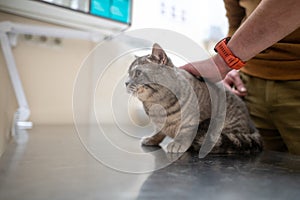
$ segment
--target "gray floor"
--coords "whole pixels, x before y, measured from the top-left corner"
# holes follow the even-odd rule
[[[36,126],[27,132],[21,132],[17,140],[11,143],[0,160],[0,200],[26,199],[24,200],[46,199],[145,199],[222,199],[227,200],[244,199],[276,199],[280,200],[291,199],[299,199],[300,193],[300,157],[274,152],[265,152],[257,156],[208,156],[203,159],[199,159],[196,154],[186,153],[178,160],[173,163],[164,163],[159,159],[160,154],[152,154],[152,159],[143,157],[145,162],[140,163],[136,158],[124,155],[120,156],[100,142],[99,155],[92,145],[87,149],[83,138],[79,139],[76,130],[73,126],[51,126]],[[138,151],[141,147],[136,143],[120,142],[120,144],[131,146],[129,149]],[[151,165],[154,172],[143,173],[143,170],[149,171]],[[156,168],[158,162],[160,170]],[[158,149],[149,149],[150,152]],[[134,174],[135,169],[138,173]],[[97,140],[89,139],[97,142]]]

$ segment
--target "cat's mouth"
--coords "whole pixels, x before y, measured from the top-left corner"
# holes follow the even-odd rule
[[[144,85],[137,85],[139,86],[133,85],[128,85],[127,87],[127,91],[129,94],[133,94],[132,95],[137,97],[139,95],[145,92],[145,88]]]

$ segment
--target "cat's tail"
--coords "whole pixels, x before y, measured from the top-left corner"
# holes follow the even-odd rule
[[[262,151],[263,149],[263,142],[260,134],[258,130],[256,128],[256,131],[250,134],[251,142],[251,146],[250,153],[258,153]]]
[[[263,149],[263,144],[261,136],[259,132],[254,125],[253,122],[249,123],[249,127],[248,131],[244,132],[236,132],[232,130],[230,131],[223,131],[218,141],[215,146],[210,153],[219,154],[253,154],[260,153]],[[199,124],[198,132],[191,146],[190,150],[195,151],[199,151],[204,141],[205,136],[209,126],[210,120],[208,119]]]
[[[253,122],[251,120],[249,121],[250,135],[252,144],[254,152],[261,152],[263,149],[263,141],[261,136],[258,130],[255,126]]]

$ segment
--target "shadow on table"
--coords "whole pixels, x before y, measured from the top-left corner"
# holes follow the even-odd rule
[[[187,152],[179,159],[170,165],[162,169],[153,172],[143,184],[139,194],[138,199],[211,199],[215,200],[220,199],[229,199],[227,200],[242,199],[244,200],[249,199],[297,199],[300,194],[300,156],[295,156],[284,153],[272,152],[267,151],[257,155],[209,155],[203,159],[199,159],[197,153]]]

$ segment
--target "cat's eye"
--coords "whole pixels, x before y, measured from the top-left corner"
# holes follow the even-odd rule
[[[142,72],[140,70],[136,70],[135,73],[135,77],[136,77],[140,76]]]

